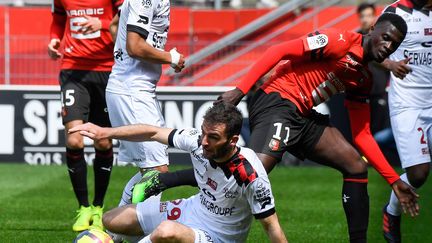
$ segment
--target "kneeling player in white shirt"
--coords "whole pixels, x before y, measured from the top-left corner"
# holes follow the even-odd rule
[[[428,176],[430,169],[431,156],[429,150],[432,146],[432,84],[431,80],[432,72],[432,0],[400,0],[387,7],[383,12],[390,12],[400,15],[406,22],[408,27],[406,37],[395,52],[383,63],[386,68],[391,71],[389,98],[390,115],[392,128],[402,166],[406,173],[402,174],[400,178],[414,187],[419,188],[424,184]],[[383,233],[387,242],[401,242],[401,233],[400,229],[401,217],[401,206],[394,192],[392,192],[389,202],[383,209]]]
[[[195,174],[199,189],[199,193],[187,199],[182,199],[169,202],[160,202],[160,197],[152,197],[141,203],[122,206],[109,211],[103,215],[104,226],[112,232],[125,235],[146,236],[139,242],[164,242],[168,240],[179,242],[245,242],[251,225],[253,216],[260,220],[271,242],[287,242],[277,218],[270,183],[262,163],[251,149],[236,146],[242,124],[242,115],[235,106],[225,103],[219,103],[207,111],[200,131],[195,129],[184,129],[180,130],[144,125],[134,125],[112,128],[102,128],[89,123],[72,128],[69,132],[78,132],[93,139],[113,138],[131,141],[157,141],[190,152]]]

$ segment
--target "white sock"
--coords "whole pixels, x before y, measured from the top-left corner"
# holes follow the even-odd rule
[[[387,212],[392,215],[395,216],[400,216],[402,212],[401,206],[397,197],[393,190],[392,190],[389,203],[387,207]],[[400,179],[410,185],[406,173],[405,173],[400,176]]]
[[[132,197],[132,193],[131,189],[135,184],[141,180],[142,176],[140,172],[138,172],[129,180],[125,187],[123,191],[121,200],[118,206],[122,206],[127,204],[131,204],[132,203],[131,199]]]
[[[148,235],[139,241],[138,243],[152,243],[151,238],[150,240],[151,235],[152,234]]]

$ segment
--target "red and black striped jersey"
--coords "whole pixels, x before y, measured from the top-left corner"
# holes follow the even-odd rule
[[[119,0],[54,0],[52,6],[52,13],[53,19],[51,24],[50,39],[57,38],[62,40],[63,50],[62,69],[71,69],[101,71],[110,71],[113,64],[113,42],[109,30],[110,23],[113,17],[117,12],[119,7],[123,1]],[[85,16],[98,17],[102,24],[102,29],[93,33],[85,35],[79,31],[82,28],[78,24],[86,21]]]
[[[347,93],[347,97],[358,100],[364,100],[368,97],[372,84],[371,75],[366,65],[363,60],[362,35],[354,32],[335,29],[328,29],[321,31],[317,31],[301,38],[301,41],[295,42],[296,47],[289,47],[302,50],[301,59],[283,62],[276,66],[275,70],[269,79],[261,88],[267,93],[274,92],[280,93],[282,97],[294,102],[302,114],[308,114],[312,107],[318,105],[327,100],[334,94],[345,92]]]

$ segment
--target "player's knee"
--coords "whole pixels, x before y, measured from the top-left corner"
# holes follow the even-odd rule
[[[426,181],[428,177],[430,169],[429,164],[430,163],[428,163],[421,166],[415,166],[408,168],[407,169],[407,176],[410,183],[413,187],[418,188],[422,186]]]
[[[107,139],[103,139],[101,140],[100,140],[94,143],[94,145],[96,149],[104,151],[109,149],[112,148],[112,144],[111,140]]]
[[[102,222],[104,226],[107,230],[115,232],[113,230],[113,226],[112,221],[113,223],[113,216],[110,212],[109,210],[108,212],[104,213],[102,217]]]
[[[344,168],[345,171],[342,173],[350,175],[355,175],[360,174],[367,173],[367,165],[365,161],[358,155],[357,156],[353,158],[350,162],[346,163],[345,167]]]
[[[151,236],[151,240],[154,242],[175,242],[177,237],[176,238],[176,233],[175,229],[176,223],[169,221],[163,221],[153,232]]]
[[[66,140],[66,146],[71,149],[82,149],[84,146],[83,138],[80,136],[68,136]]]

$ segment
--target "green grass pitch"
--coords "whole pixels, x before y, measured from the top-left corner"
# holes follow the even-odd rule
[[[0,242],[71,242],[76,235],[71,229],[77,206],[67,173],[66,166],[32,166],[21,164],[0,163]],[[277,167],[270,175],[274,195],[276,199],[277,212],[283,228],[290,242],[347,242],[347,229],[341,201],[341,174],[331,169],[319,167]],[[427,242],[432,242],[432,235],[427,232],[432,229],[432,184],[430,180],[419,192],[421,196],[420,204],[421,208],[420,216],[414,219],[404,216],[403,223],[404,242],[414,243]],[[370,242],[384,242],[381,233],[381,208],[389,196],[390,188],[374,170],[370,170],[369,174],[370,218],[368,237]],[[115,207],[118,202],[124,185],[135,172],[137,168],[129,167],[115,167],[112,174],[110,185],[105,202],[105,210]],[[197,190],[191,187],[181,187],[164,192],[164,199],[172,199],[189,196]],[[268,242],[266,236],[259,223],[254,222],[247,242]],[[89,188],[93,188],[92,179],[92,170],[89,166]]]

